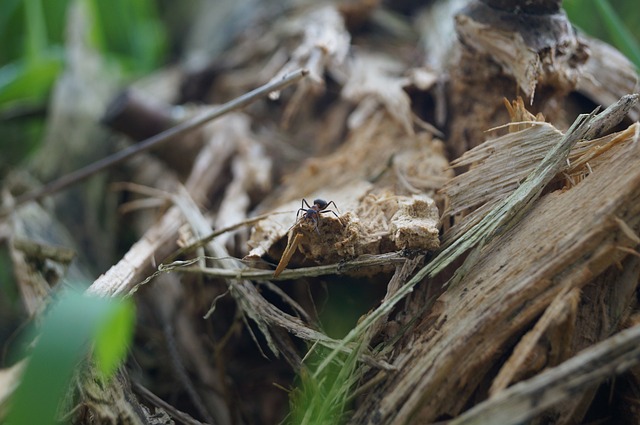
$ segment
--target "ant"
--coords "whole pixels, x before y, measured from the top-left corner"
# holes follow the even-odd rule
[[[338,214],[334,211],[328,208],[332,203],[337,210],[337,206],[334,201],[325,202],[327,201],[317,198],[313,202],[313,206],[309,205],[306,199],[302,199],[301,208],[298,209],[297,214],[297,220],[300,216],[301,211],[302,213],[302,219],[309,220],[313,221],[316,231],[319,235],[318,225],[321,213],[332,212],[339,220]]]

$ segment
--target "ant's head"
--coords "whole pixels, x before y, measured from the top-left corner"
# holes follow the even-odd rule
[[[324,209],[327,205],[328,204],[325,200],[318,198],[313,201],[313,204],[318,206],[320,209]]]

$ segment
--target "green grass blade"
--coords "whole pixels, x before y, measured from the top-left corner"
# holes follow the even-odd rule
[[[640,68],[640,46],[635,38],[625,25],[607,0],[594,0],[597,9],[604,21],[605,27],[614,43],[636,66]]]
[[[42,5],[40,0],[25,0],[25,27],[27,31],[26,48],[25,56],[28,62],[37,62],[48,46],[46,21],[44,15]]]

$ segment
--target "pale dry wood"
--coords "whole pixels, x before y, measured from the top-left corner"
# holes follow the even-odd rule
[[[448,196],[449,202],[444,214],[455,215],[476,208],[445,235],[443,245],[445,246],[465,234],[481,220],[485,218],[493,206],[511,194],[523,184],[526,177],[560,139],[562,134],[549,124],[530,122],[531,127],[489,140],[465,153],[462,157],[452,162],[453,167],[472,167],[469,171],[453,178],[445,184],[442,192]],[[635,127],[627,129],[624,133],[603,141],[595,139],[618,124],[636,104],[639,95],[625,95],[596,117],[585,134],[574,141],[574,147],[567,153],[569,164],[558,169],[556,173],[582,173],[582,167],[589,159],[594,158],[616,143],[628,137]],[[470,183],[475,190],[469,190]]]
[[[284,312],[266,300],[260,293],[253,283],[241,277],[237,278],[232,277],[228,281],[228,290],[236,301],[243,314],[252,320],[260,330],[265,338],[268,346],[274,355],[286,354],[286,347],[281,346],[280,341],[276,336],[273,328],[283,328],[292,334],[302,339],[319,343],[328,347],[333,348],[339,345],[337,341],[321,332],[312,328],[300,319]],[[195,203],[190,198],[187,193],[176,198],[179,207],[197,236],[209,231],[209,224]],[[214,255],[213,262],[218,268],[233,270],[236,277],[245,266],[240,260],[230,257],[224,246],[219,243],[214,239],[206,243],[207,249]],[[368,364],[388,370],[389,365],[383,361],[375,359],[366,352],[361,359]],[[342,347],[343,351],[350,352],[354,347]],[[205,315],[205,319],[211,313],[212,309]],[[269,271],[268,278],[273,277]]]
[[[556,144],[563,134],[549,123],[540,124],[490,140],[469,151],[451,163],[452,167],[466,167],[473,166],[470,170],[455,177],[445,184],[443,191],[449,198],[449,204],[445,214],[454,215],[487,204],[493,205],[514,191],[544,156],[552,145]],[[467,189],[468,181],[477,182],[478,187],[484,189],[471,191]]]
[[[529,15],[524,19],[518,17],[517,10],[509,11],[502,9],[494,9],[485,2],[473,1],[455,17],[457,33],[463,43],[483,55],[489,56],[500,65],[503,71],[514,78],[529,100],[533,101],[535,90],[538,85],[551,85],[559,92],[568,92],[575,86],[580,75],[582,65],[587,58],[585,44],[577,36],[564,12],[560,11],[552,14]]]
[[[335,5],[326,4],[319,6],[315,6],[306,13],[301,14],[291,25],[301,33],[302,40],[291,53],[291,58],[276,75],[273,80],[276,80],[296,69],[302,67],[309,70],[310,78],[299,85],[284,111],[282,121],[284,127],[288,127],[289,123],[299,111],[302,106],[308,103],[308,96],[317,96],[323,93],[325,87],[324,74],[338,69],[343,65],[349,51],[351,40],[351,36],[345,27],[343,18]],[[276,98],[280,95],[275,92],[272,98]]]
[[[640,326],[621,331],[621,332],[585,350],[569,360],[530,379],[519,383],[469,410],[459,417],[449,422],[450,425],[477,425],[491,423],[497,423],[505,425],[516,425],[531,419],[551,406],[571,399],[588,388],[610,377],[623,373],[640,362]]]
[[[414,342],[394,364],[399,371],[362,404],[353,419],[357,423],[366,423],[375,417],[378,423],[404,423],[408,421],[429,422],[443,414],[456,414],[462,409],[475,388],[509,341],[545,309],[564,287],[580,288],[609,266],[628,254],[618,247],[635,247],[637,238],[628,238],[616,219],[622,219],[636,234],[640,228],[640,172],[640,150],[631,138],[609,150],[587,179],[568,191],[551,193],[538,201],[522,221],[485,246],[481,258],[458,284],[449,288],[437,301],[438,307],[422,322],[433,324],[414,337]],[[620,175],[619,169],[628,170]]]
[[[530,372],[529,365],[524,364],[529,360],[536,357],[543,357],[534,352],[544,334],[548,332],[554,327],[558,327],[564,322],[571,320],[575,322],[575,317],[578,303],[580,296],[580,290],[576,288],[571,289],[565,288],[556,297],[545,311],[542,317],[537,322],[533,329],[526,334],[519,342],[511,356],[503,366],[497,376],[493,381],[488,395],[492,396],[502,391],[513,382],[516,378],[526,372]],[[573,332],[567,332],[564,334],[570,338]],[[538,362],[534,367],[537,369],[541,368]]]
[[[565,345],[567,350],[573,354],[577,353],[627,327],[627,319],[637,306],[635,294],[639,283],[640,269],[640,258],[636,255],[630,255],[618,264],[613,265],[606,271],[583,288],[575,327],[569,338],[565,334],[558,336],[559,343]],[[599,387],[594,387],[581,394],[555,406],[543,415],[554,419],[558,425],[568,425],[583,421],[596,395]],[[631,423],[635,423],[633,417],[637,417],[637,412],[623,417]],[[624,400],[627,398],[621,395],[620,399]]]
[[[577,141],[585,137],[592,125],[595,115],[595,110],[590,116],[582,115],[578,117],[572,126],[559,141],[553,144],[551,149],[546,152],[544,157],[509,196],[501,200],[474,226],[464,233],[463,237],[449,241],[440,251],[435,259],[428,266],[430,276],[434,276],[470,248],[475,247],[476,254],[492,238],[517,223],[520,217],[529,210],[544,188],[558,172],[562,170],[570,150]],[[473,253],[462,266],[456,271],[458,277],[463,276],[476,258]],[[473,190],[481,188],[472,184],[466,188]],[[425,274],[424,269],[418,275]]]
[[[590,37],[584,34],[579,35],[589,47],[590,52],[589,57],[578,79],[576,89],[580,93],[591,99],[597,104],[608,105],[613,103],[623,95],[631,93],[637,93],[640,89],[637,70],[634,64],[629,61],[624,55],[611,46],[599,40]],[[637,121],[640,117],[640,105],[635,105],[629,112],[630,120]]]
[[[246,218],[250,212],[251,198],[263,197],[271,188],[272,160],[267,154],[260,141],[255,138],[239,138],[235,144],[236,153],[231,162],[231,181],[226,188],[213,224],[216,229],[226,228]],[[219,241],[227,246],[228,250],[232,252],[244,252],[247,241],[247,233],[230,231],[220,235]],[[246,119],[246,134],[250,134],[249,128],[251,123]]]
[[[409,96],[403,89],[410,81],[407,76],[402,75],[405,70],[405,66],[401,61],[383,55],[363,52],[356,52],[350,62],[350,71],[347,80],[342,88],[341,96],[357,105],[356,110],[349,115],[348,125],[350,129],[358,128],[382,105],[393,118],[400,123],[408,134],[413,134],[411,103]]]
[[[0,417],[5,417],[7,411],[8,403],[13,393],[18,386],[23,372],[26,365],[26,360],[23,360],[10,367],[0,369]]]
[[[532,104],[535,93],[535,110],[541,112],[557,128],[564,130],[570,125],[566,120],[574,114],[567,111],[584,111],[583,101],[567,94],[577,91],[606,107],[625,95],[638,91],[636,69],[612,47],[601,48],[602,44],[581,35],[571,25],[562,10],[551,14],[522,14],[522,8],[530,5],[514,3],[504,9],[496,10],[485,2],[475,0],[456,15],[456,31],[461,42],[453,51],[459,53],[448,68],[451,84],[449,92],[449,125],[451,129],[448,140],[455,156],[460,156],[469,149],[483,142],[485,130],[506,121],[501,105],[503,96],[517,96],[522,90]],[[637,104],[628,115],[637,120],[638,108]]]
[[[144,279],[145,275],[156,262],[160,262],[176,249],[176,245],[178,230],[184,223],[184,218],[179,208],[174,205],[155,223],[150,227],[139,241],[134,244],[121,260],[93,283],[87,292],[105,296],[126,295],[138,283]],[[248,125],[242,115],[234,114],[209,124],[202,130],[209,134],[209,139],[194,162],[191,174],[186,183],[187,189],[196,202],[205,203],[207,195],[225,170],[226,163],[233,154],[235,149],[234,140],[247,138]]]

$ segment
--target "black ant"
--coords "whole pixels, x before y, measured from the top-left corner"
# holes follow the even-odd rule
[[[325,200],[317,198],[313,202],[313,206],[309,205],[306,199],[302,199],[301,208],[298,209],[296,218],[299,219],[301,211],[303,214],[301,219],[310,220],[314,222],[316,233],[317,231],[319,235],[318,225],[320,217],[320,214],[329,212],[333,213],[339,220],[338,214],[334,211],[328,208],[332,203],[337,210],[337,206],[334,201],[325,202]]]

